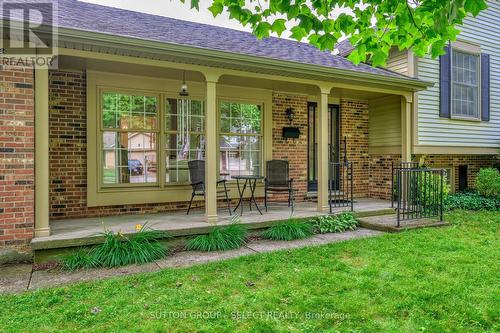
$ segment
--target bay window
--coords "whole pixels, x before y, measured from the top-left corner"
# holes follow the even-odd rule
[[[220,162],[220,177],[228,180],[235,175],[262,175],[262,106],[257,104],[222,101],[220,104],[220,124],[219,128],[220,132]]]

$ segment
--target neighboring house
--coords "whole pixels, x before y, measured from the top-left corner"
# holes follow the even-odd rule
[[[288,159],[298,201],[316,197],[318,212],[328,210],[328,160],[338,161],[345,158],[354,164],[354,197],[389,199],[391,195],[391,163],[411,160],[413,154],[435,154],[435,150],[419,151],[428,146],[447,147],[444,141],[461,135],[447,135],[442,128],[419,116],[418,142],[411,143],[415,120],[412,114],[418,91],[418,108],[424,107],[425,94],[436,93],[435,83],[403,74],[362,64],[355,66],[346,59],[303,43],[277,38],[258,40],[250,33],[69,0],[59,0],[58,5],[58,69],[48,69],[17,65],[2,65],[0,69],[1,92],[0,179],[0,246],[24,246],[32,238],[50,235],[53,220],[161,212],[185,208],[191,194],[186,166],[189,159],[205,158],[207,178],[205,212],[207,221],[218,220],[215,180],[237,174],[265,175],[265,162],[274,159]],[[471,166],[468,172],[493,163],[492,150],[498,147],[498,134],[492,131],[500,119],[497,95],[491,99],[490,120],[471,123],[439,118],[439,106],[435,103],[432,121],[480,128],[471,132],[470,141],[490,153],[485,155],[460,155],[458,160]],[[126,175],[130,153],[146,164],[146,159],[157,163],[143,172],[155,174],[153,179],[139,174]],[[285,126],[300,130],[300,137],[293,139],[282,137]],[[491,45],[491,68],[499,69]],[[189,96],[179,94],[185,78]],[[491,96],[498,92],[497,83],[492,81]],[[231,195],[236,199],[235,183],[230,181]],[[455,161],[454,150],[445,160]],[[262,196],[262,183],[256,193]],[[437,66],[427,73],[437,73]]]

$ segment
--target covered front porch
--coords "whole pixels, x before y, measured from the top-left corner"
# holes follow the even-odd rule
[[[67,246],[81,245],[103,230],[103,224],[115,231],[132,232],[137,224],[148,222],[148,226],[174,234],[187,235],[210,229],[213,225],[230,223],[226,209],[218,209],[216,179],[226,178],[232,201],[239,199],[233,176],[241,172],[266,177],[265,163],[273,158],[290,162],[290,178],[294,178],[296,206],[294,217],[306,217],[329,213],[331,174],[328,161],[349,161],[353,167],[349,188],[353,192],[355,212],[388,210],[391,179],[389,166],[393,160],[410,160],[413,88],[402,88],[397,77],[390,77],[380,84],[380,77],[365,78],[347,77],[347,72],[336,77],[319,73],[299,73],[280,72],[257,66],[250,71],[189,64],[165,56],[162,60],[73,49],[60,49],[59,70],[36,69],[37,130],[36,135],[36,205],[34,249],[54,241]],[[187,151],[187,155],[179,164],[179,147],[175,145],[181,131],[172,124],[181,116],[172,110],[179,99],[179,87],[188,85],[191,99],[200,102],[201,107],[187,123],[194,124],[196,119],[200,127],[187,129],[186,135],[193,135],[202,145]],[[192,192],[185,161],[202,158],[206,163],[205,176],[206,181],[205,196],[196,202],[197,210],[187,217],[185,213]],[[263,216],[246,208],[241,221],[255,229],[290,217],[290,207],[270,208]],[[109,97],[118,96],[142,97],[141,113],[130,106],[127,120],[118,120],[118,113],[109,113],[106,107]],[[224,108],[233,105],[251,106],[251,117],[235,116]],[[283,129],[287,127],[297,128],[301,134],[296,138],[284,138]],[[263,183],[258,182],[256,192],[257,199],[263,198]],[[119,157],[122,150],[127,151],[125,159]],[[338,207],[333,212],[345,210],[351,207]],[[250,138],[243,148],[243,138]],[[253,124],[245,128],[240,122]],[[224,127],[225,120],[233,125]]]

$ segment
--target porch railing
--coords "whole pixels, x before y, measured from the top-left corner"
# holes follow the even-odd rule
[[[420,168],[398,168],[396,171],[396,189],[397,205],[396,209],[397,213],[397,226],[399,227],[402,221],[426,218],[434,218],[438,217],[441,222],[443,219],[443,191],[446,172],[444,169]]]
[[[419,166],[418,162],[404,162],[400,161],[398,162],[392,162],[391,167],[391,206],[393,209],[395,205],[397,200],[396,193],[396,173],[398,170],[405,169],[411,169],[411,168],[415,169]]]
[[[344,207],[350,207],[350,210],[353,211],[353,164],[347,161],[341,162],[330,162],[329,169],[329,201],[330,213],[333,213],[333,208]]]

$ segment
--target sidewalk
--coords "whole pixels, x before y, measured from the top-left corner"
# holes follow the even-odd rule
[[[383,232],[360,228],[358,230],[340,233],[319,234],[304,240],[288,241],[276,241],[260,240],[249,243],[239,249],[220,252],[200,252],[188,251],[180,252],[161,260],[143,265],[132,265],[113,269],[105,268],[69,272],[58,269],[33,271],[31,264],[24,264],[5,266],[0,267],[0,293],[20,293],[26,291],[86,281],[96,280],[144,272],[152,272],[167,268],[184,267],[243,256],[269,252],[279,250],[299,248],[309,246],[315,246],[360,238],[377,236]]]

